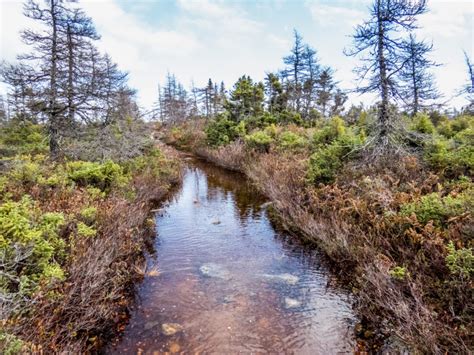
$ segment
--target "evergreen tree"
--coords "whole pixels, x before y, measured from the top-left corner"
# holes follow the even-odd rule
[[[286,97],[283,90],[283,87],[277,75],[273,73],[268,73],[265,79],[265,91],[267,98],[267,107],[269,112],[273,114],[278,113],[284,110],[286,106]]]
[[[305,55],[306,47],[303,42],[303,39],[299,33],[294,29],[294,43],[290,55],[284,57],[283,60],[287,67],[283,70],[281,74],[285,84],[290,106],[298,113],[301,111],[301,102],[304,77],[305,65]]]
[[[232,120],[237,121],[237,122],[246,117],[251,116],[257,116],[263,112],[264,91],[264,87],[263,83],[254,83],[250,77],[245,75],[239,78],[230,94],[229,100],[226,103],[226,108],[229,112]]]

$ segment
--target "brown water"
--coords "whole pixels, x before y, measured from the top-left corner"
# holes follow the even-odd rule
[[[338,353],[353,353],[355,341],[352,335],[355,317],[351,309],[350,296],[339,287],[322,261],[322,255],[297,243],[294,238],[274,226],[267,215],[265,200],[246,181],[244,177],[201,162],[189,161],[182,186],[156,218],[157,226],[156,251],[148,260],[148,273],[138,291],[138,301],[120,342],[107,351],[112,354],[161,353],[167,352],[228,354],[243,353],[331,354]],[[165,335],[162,324],[177,323],[175,335]]]

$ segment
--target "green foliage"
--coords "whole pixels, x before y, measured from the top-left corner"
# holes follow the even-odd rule
[[[12,170],[9,175],[14,181],[23,184],[32,184],[37,183],[41,176],[41,167],[39,162],[43,161],[42,157],[38,156],[34,159],[29,155],[24,155],[15,158],[14,162],[14,166]]]
[[[474,208],[474,191],[472,188],[464,191],[454,196],[451,195],[443,196],[440,193],[434,192],[430,194],[422,196],[420,200],[410,203],[402,205],[400,211],[402,215],[408,216],[412,214],[416,215],[418,220],[422,223],[427,223],[431,221],[438,225],[445,223],[449,218],[459,215],[466,211],[473,210]]]
[[[25,295],[31,294],[39,282],[43,281],[48,283],[54,280],[62,280],[65,276],[58,262],[64,257],[65,243],[58,233],[60,228],[65,222],[64,216],[60,213],[46,213],[42,214],[27,195],[19,202],[8,201],[0,205],[0,252],[7,268],[4,275],[10,274],[10,277],[0,276],[0,288],[6,292],[20,291]]]
[[[329,144],[346,134],[347,128],[344,121],[340,117],[336,116],[331,119],[320,129],[316,131],[313,137],[313,144],[316,146],[320,146],[325,144]]]
[[[90,207],[86,207],[81,210],[80,215],[85,224],[91,225],[96,221],[97,215],[97,208],[92,206],[88,206]]]
[[[237,130],[237,124],[233,121],[229,119],[226,115],[219,115],[216,119],[209,122],[205,129],[207,144],[213,147],[216,147],[228,144],[235,139],[242,130],[242,126]]]
[[[321,129],[316,132],[313,137],[313,145],[316,147],[314,153],[310,156],[309,163],[308,178],[313,183],[321,182],[326,183],[332,182],[352,151],[358,146],[360,146],[365,138],[363,135],[357,135],[350,129],[346,127],[343,120],[338,117],[335,117]]]
[[[469,129],[458,133],[453,139],[447,139],[441,136],[434,136],[433,139],[425,143],[424,152],[424,158],[430,165],[434,169],[446,172],[449,175],[472,175],[474,172],[474,144],[470,140],[472,133]]]
[[[37,125],[27,121],[22,121],[17,119],[13,119],[0,129],[0,155],[12,156],[19,154],[35,154],[48,153],[47,137],[44,131],[44,127],[40,125]]]
[[[126,185],[129,180],[129,177],[125,175],[122,167],[118,164],[110,160],[103,163],[82,161],[74,161],[66,163],[66,169],[68,176],[68,178],[81,186],[85,186],[90,185],[98,188],[104,191],[108,190],[113,187],[122,187]]]
[[[1,330],[0,331],[0,352],[5,355],[14,355],[22,353],[22,348],[24,347],[24,343],[21,339],[14,335]]]
[[[250,149],[255,149],[264,152],[268,152],[270,148],[271,143],[273,142],[273,138],[270,135],[263,131],[256,131],[251,134],[246,136],[245,137],[245,141],[247,145]]]
[[[86,238],[91,238],[96,236],[97,232],[95,228],[89,226],[82,222],[78,222],[80,223],[77,223],[77,232],[78,236]]]
[[[230,119],[236,122],[250,116],[258,117],[263,112],[264,90],[263,83],[254,83],[250,77],[245,75],[239,78],[230,94],[229,100],[226,102],[225,106],[227,111],[230,115]]]
[[[445,259],[446,265],[452,274],[458,276],[462,278],[467,278],[471,277],[474,273],[474,257],[471,248],[467,249],[467,248],[456,249],[452,241],[447,245],[448,254]]]
[[[411,128],[412,130],[420,133],[431,134],[435,132],[435,128],[432,122],[427,114],[422,113],[418,113],[415,117],[413,117],[411,124]]]
[[[282,124],[295,124],[303,127],[304,121],[299,113],[285,109],[277,114],[277,121]]]
[[[399,280],[404,280],[408,275],[408,273],[405,267],[403,267],[397,266],[389,270],[389,273],[392,278]]]
[[[278,140],[278,146],[284,150],[295,150],[303,148],[307,146],[308,142],[308,140],[304,137],[290,131],[284,131],[279,135]]]

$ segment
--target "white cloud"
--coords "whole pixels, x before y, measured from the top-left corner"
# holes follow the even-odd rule
[[[364,12],[357,9],[351,8],[348,6],[340,6],[332,4],[330,5],[322,3],[316,2],[308,2],[307,5],[309,8],[312,16],[315,21],[322,25],[326,27],[333,26],[346,26],[348,25],[353,26],[361,22],[364,17]]]
[[[420,28],[420,33],[430,37],[435,36],[439,36],[447,38],[454,38],[458,36],[464,36],[468,33],[472,36],[474,9],[474,2],[467,0],[448,1],[438,0],[433,0],[428,3],[429,8],[429,12],[420,16],[419,22]]]

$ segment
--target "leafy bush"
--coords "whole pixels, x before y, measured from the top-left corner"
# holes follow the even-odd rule
[[[315,132],[313,136],[313,144],[317,147],[325,144],[329,144],[346,134],[347,128],[342,118],[336,116],[331,119],[320,129]]]
[[[229,119],[226,115],[219,115],[216,119],[209,122],[205,129],[207,144],[213,147],[216,147],[229,144],[232,141],[238,136],[236,128],[237,124],[233,121]]]
[[[245,141],[247,145],[250,149],[255,149],[264,152],[268,152],[270,148],[271,143],[273,142],[273,138],[265,132],[263,131],[255,131],[255,132],[249,135],[245,136]]]
[[[344,161],[348,160],[348,155],[358,146],[363,143],[363,137],[353,134],[351,130],[347,130],[337,121],[330,126],[330,129],[324,128],[321,134],[316,133],[314,141],[319,142],[315,152],[310,156],[309,163],[308,178],[313,183],[321,182],[326,183],[333,181],[337,173],[342,168]],[[320,142],[328,139],[332,140],[331,143],[324,145]],[[332,137],[336,137],[335,141]]]
[[[89,225],[93,224],[95,222],[97,215],[97,208],[92,206],[88,207],[86,207],[82,209],[80,213],[81,217],[84,222],[85,223]]]
[[[44,131],[44,127],[40,125],[37,125],[27,121],[22,121],[17,119],[13,119],[0,129],[0,147],[3,154],[0,155],[6,155],[11,156],[19,154],[35,154],[46,153],[48,150],[47,137]]]
[[[82,186],[92,185],[104,191],[116,186],[119,187],[126,185],[129,180],[128,176],[125,175],[121,166],[120,165],[109,160],[103,163],[82,161],[74,161],[66,163],[66,169],[69,179]]]
[[[0,205],[0,252],[3,263],[2,267],[4,272],[0,277],[0,289],[6,293],[14,293],[19,292],[24,295],[30,295],[41,281],[48,283],[54,280],[62,280],[65,276],[58,262],[64,257],[65,243],[58,233],[60,228],[64,223],[64,216],[60,213],[46,213],[42,215],[27,195],[19,202],[8,201]]]
[[[422,113],[418,113],[412,120],[411,127],[410,127],[412,130],[420,133],[431,134],[435,132],[435,128],[432,122],[427,114]]]
[[[78,222],[80,223],[77,223],[77,232],[78,236],[86,238],[91,238],[96,236],[97,232],[94,228],[89,226],[82,222]]]
[[[41,167],[39,163],[43,160],[42,157],[37,156],[35,160],[29,155],[22,155],[24,156],[19,156],[14,159],[14,165],[12,170],[9,175],[14,181],[23,184],[32,184],[37,183],[41,176]]]
[[[412,214],[416,215],[418,220],[422,223],[427,223],[431,221],[438,225],[445,223],[450,217],[458,216],[459,215],[474,208],[474,189],[468,189],[454,196],[450,195],[442,197],[440,193],[434,192],[424,196],[418,201],[402,205],[400,211],[402,215],[408,216]]]
[[[460,249],[456,249],[452,241],[447,245],[448,254],[445,259],[446,265],[452,274],[459,276],[463,278],[467,278],[471,277],[474,273],[474,257],[471,249],[462,248]]]
[[[424,152],[425,160],[429,163],[431,167],[437,170],[443,171],[448,175],[472,175],[474,172],[474,144],[469,141],[471,133],[470,130],[456,134],[457,143],[455,139],[449,139],[439,136],[433,138],[432,140],[425,143]]]
[[[405,267],[403,267],[397,266],[389,270],[389,273],[392,278],[399,280],[403,280],[407,277],[408,273]]]
[[[304,148],[307,144],[308,143],[306,138],[299,135],[290,131],[284,131],[279,135],[278,140],[278,145],[284,150],[292,150],[297,149]]]

